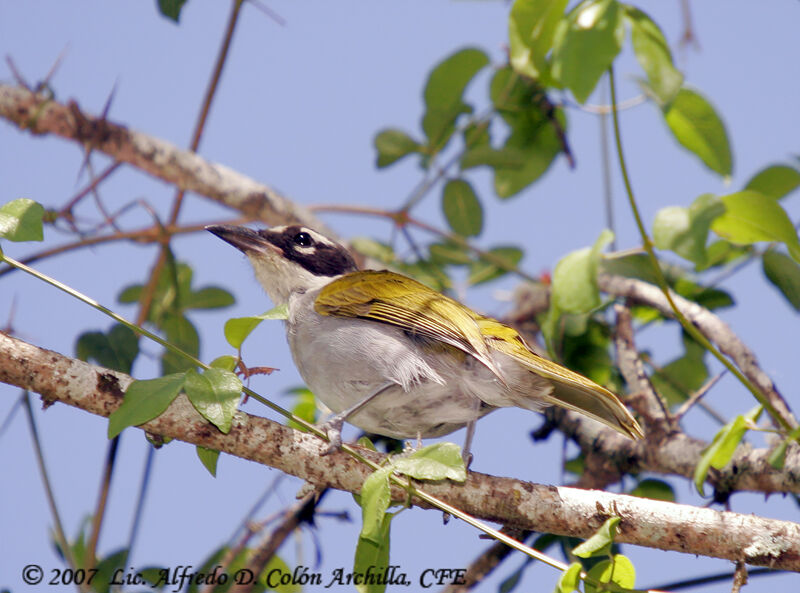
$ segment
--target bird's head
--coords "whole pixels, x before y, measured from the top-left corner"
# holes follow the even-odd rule
[[[257,231],[242,226],[214,225],[205,228],[243,252],[249,259],[259,282],[276,305],[286,303],[293,292],[303,292],[321,287],[340,276],[357,270],[357,266],[347,249],[315,231],[299,225],[279,226]]]

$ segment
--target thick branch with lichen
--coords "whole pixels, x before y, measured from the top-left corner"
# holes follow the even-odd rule
[[[622,517],[618,541],[661,549],[748,562],[757,565],[800,571],[800,525],[790,522],[600,492],[536,484],[472,472],[464,484],[448,482],[420,483],[421,489],[474,516],[527,529],[588,538],[609,516]],[[180,396],[165,413],[140,427],[149,432],[214,449],[271,466],[306,480],[317,486],[357,492],[371,470],[342,451],[322,457],[326,445],[320,439],[259,417],[238,412],[229,435],[223,434],[202,418],[184,397]],[[107,416],[120,405],[123,391],[132,380],[129,376],[98,367],[34,346],[0,332],[0,381],[39,393],[48,401],[59,401],[102,416]],[[407,492],[394,486],[391,497],[399,503],[407,499]],[[364,451],[364,455],[379,461],[380,455]],[[414,504],[425,506],[420,500],[412,500]]]
[[[0,84],[0,116],[22,129],[38,135],[52,134],[78,143],[85,148],[102,152],[116,161],[129,164],[184,191],[195,192],[241,212],[247,216],[271,224],[304,223],[334,237],[332,232],[308,210],[286,198],[273,189],[222,165],[209,162],[193,152],[181,149],[170,143],[104,119],[84,113],[74,101],[64,104],[18,86]]]

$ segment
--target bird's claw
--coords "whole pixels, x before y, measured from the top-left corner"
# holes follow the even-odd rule
[[[327,435],[329,444],[327,448],[322,452],[322,456],[325,456],[340,450],[342,446],[342,439],[341,435],[344,419],[337,416],[335,416],[319,427]]]

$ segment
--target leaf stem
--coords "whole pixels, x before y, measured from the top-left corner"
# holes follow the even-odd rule
[[[723,355],[719,351],[681,312],[673,300],[667,283],[654,250],[654,246],[647,232],[634,196],[623,152],[621,138],[618,113],[616,106],[616,92],[613,65],[609,67],[609,85],[611,97],[613,129],[616,148],[625,189],[631,209],[645,249],[655,272],[658,284],[665,296],[676,318],[684,329],[690,335],[724,365],[753,395],[778,425],[790,432],[794,428],[790,422],[781,415],[765,395],[743,375],[741,371]]]

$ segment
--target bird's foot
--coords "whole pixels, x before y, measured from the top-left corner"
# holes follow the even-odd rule
[[[323,451],[322,455],[325,456],[340,450],[342,446],[342,436],[341,436],[344,420],[344,416],[337,414],[321,425],[318,428],[328,436],[328,447]]]
[[[462,451],[462,459],[464,463],[466,471],[467,470],[468,471],[474,458],[474,455],[469,451]]]

